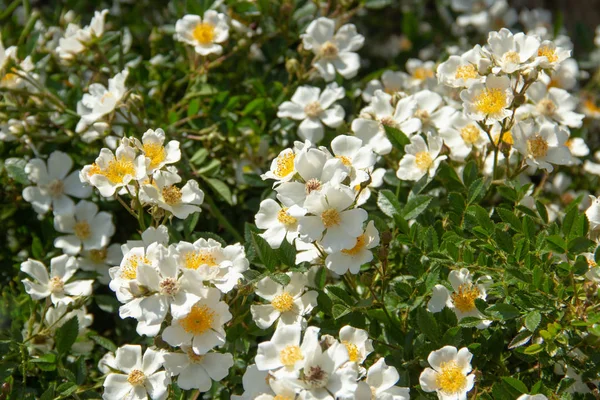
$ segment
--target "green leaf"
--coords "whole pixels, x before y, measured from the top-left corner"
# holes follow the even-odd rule
[[[507,209],[503,208],[498,208],[494,211],[496,211],[502,220],[511,226],[511,228],[518,232],[522,232],[522,226],[521,222],[517,216],[511,211]]]
[[[554,251],[562,254],[567,252],[567,244],[563,238],[561,236],[557,235],[551,235],[546,238],[547,243],[549,248]]]
[[[596,243],[588,238],[582,237],[577,237],[569,241],[568,246],[568,251],[572,253],[578,253],[587,252],[590,247],[595,245]]]
[[[252,242],[256,253],[264,266],[270,271],[274,271],[277,264],[277,256],[275,252],[265,240],[256,233],[252,231],[251,236]]]
[[[354,301],[345,289],[343,289],[340,287],[332,285],[329,285],[324,288],[333,302],[341,302],[346,304],[350,306],[354,305]]]
[[[528,314],[525,318],[525,326],[529,331],[534,332],[537,328],[539,325],[541,321],[541,314],[537,311],[533,311]]]
[[[418,195],[410,199],[407,203],[403,209],[402,214],[403,218],[407,220],[413,219],[415,218],[427,209],[427,207],[432,200],[431,196],[422,195]]]
[[[504,303],[498,303],[487,308],[487,312],[493,312],[499,314],[504,320],[509,319],[515,318],[521,315],[520,311],[512,305]]]
[[[338,319],[346,315],[351,312],[351,310],[348,306],[341,304],[337,303],[333,305],[332,310],[333,318]]]
[[[68,397],[75,392],[78,388],[77,384],[73,382],[66,382],[56,387],[56,392],[62,397]]]
[[[433,341],[436,341],[440,338],[441,334],[439,327],[432,313],[429,312],[424,308],[421,307],[417,309],[417,323],[421,332],[422,332]]]
[[[485,196],[487,189],[486,181],[482,178],[478,178],[469,186],[468,195],[468,204],[471,204],[480,200]]]
[[[79,333],[79,325],[77,317],[72,317],[63,325],[57,329],[55,337],[56,337],[56,350],[61,354],[67,353],[75,342]]]
[[[277,273],[269,276],[274,281],[283,286],[287,286],[289,284],[290,280],[290,276],[284,273]]]
[[[117,347],[111,340],[105,337],[96,335],[90,335],[89,337],[96,343],[107,350],[112,352],[116,351]]]
[[[196,151],[192,157],[190,158],[190,162],[195,165],[200,165],[205,161],[209,154],[208,150],[204,148],[200,148],[200,149]]]
[[[402,215],[402,207],[395,194],[389,190],[385,189],[380,191],[379,192],[377,202],[378,206],[383,213],[392,218],[396,215]]]
[[[233,205],[233,201],[231,192],[229,188],[225,183],[218,179],[206,177],[202,176],[203,178],[220,197],[224,199],[228,204]]]
[[[410,144],[410,140],[403,132],[396,128],[384,125],[384,128],[389,139],[393,146],[404,151],[404,146]]]
[[[529,355],[533,355],[538,353],[542,351],[543,350],[543,346],[540,344],[536,343],[531,345],[526,348],[525,347],[524,353]]]
[[[5,168],[9,177],[19,183],[25,185],[29,183],[29,180],[25,171],[24,170],[27,163],[24,159],[18,158],[9,158],[5,160],[4,165]]]
[[[528,389],[526,385],[521,381],[515,378],[511,377],[502,377],[503,381],[518,391],[522,394],[524,394],[528,393]]]
[[[194,116],[197,114],[198,114],[200,103],[198,98],[191,100],[188,106],[187,112],[187,116],[190,117]]]
[[[536,201],[535,206],[536,204],[536,208],[540,217],[546,224],[549,222],[549,218],[547,209],[545,205],[539,201]]]
[[[292,267],[296,266],[296,261],[295,263],[296,255],[296,249],[294,245],[290,244],[287,240],[283,240],[283,241],[280,247],[276,252],[278,258],[281,262],[289,267]]]
[[[526,344],[530,341],[532,337],[531,333],[525,330],[520,332],[511,340],[511,341],[508,346],[508,349],[513,349],[522,346]]]

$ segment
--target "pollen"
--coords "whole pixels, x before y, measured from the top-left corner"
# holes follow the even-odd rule
[[[81,240],[85,240],[91,236],[91,228],[88,222],[86,221],[80,221],[75,224],[74,228],[74,232],[77,237]]]
[[[135,369],[128,374],[127,381],[133,386],[139,386],[144,384],[146,380],[146,376],[141,370]]]
[[[356,242],[353,248],[349,249],[346,249],[342,250],[342,253],[352,256],[355,256],[362,251],[365,247],[367,243],[367,238],[366,234],[363,233],[363,234],[357,237]]]
[[[294,300],[292,296],[287,292],[282,292],[282,293],[274,297],[271,304],[275,309],[281,313],[291,311],[294,305]]]
[[[88,171],[88,176],[99,174],[103,175],[101,168],[95,163],[93,163]]]
[[[348,167],[351,167],[352,165],[352,163],[349,157],[345,156],[336,156],[337,159],[341,160],[342,164]]]
[[[534,138],[527,140],[527,149],[529,154],[534,158],[541,158],[546,156],[548,152],[548,144],[546,140],[540,135],[536,135]]]
[[[168,277],[162,280],[159,285],[160,291],[160,293],[168,296],[172,296],[178,293],[179,289],[179,285],[177,279]]]
[[[349,360],[352,362],[358,362],[360,358],[360,352],[357,346],[354,344],[348,341],[342,341],[342,343],[346,348],[349,356]]]
[[[475,101],[475,108],[480,112],[487,115],[491,115],[496,114],[506,107],[506,94],[502,90],[495,88],[492,89],[485,89],[482,93],[478,95]]]
[[[313,178],[306,182],[305,187],[306,194],[310,194],[312,191],[316,190],[320,190],[322,186],[322,184],[319,179]]]
[[[278,211],[277,218],[278,221],[282,224],[287,227],[294,225],[297,223],[297,219],[295,217],[291,216],[287,213],[287,208],[282,208],[282,209]]]
[[[10,73],[6,73],[0,80],[0,84],[8,86],[9,85],[16,81],[18,76],[16,74],[12,73],[8,72]]]
[[[165,160],[166,156],[166,152],[164,148],[161,144],[157,143],[147,143],[143,145],[143,150],[146,157],[150,159],[150,168],[152,169],[156,168]]]
[[[512,146],[514,144],[514,140],[511,131],[506,131],[502,136],[502,142]],[[500,134],[496,134],[494,137],[494,142],[497,146],[499,144]]]
[[[430,119],[431,117],[428,111],[419,109],[415,111],[415,117],[419,119],[424,123],[427,123]]]
[[[108,165],[106,169],[99,172],[98,173],[105,176],[111,183],[116,184],[124,183],[124,180],[127,175],[134,175],[135,171],[134,165],[132,161],[123,158],[121,159],[116,159],[109,161]]]
[[[339,52],[339,50],[337,46],[333,43],[329,41],[326,41],[321,47],[319,51],[319,54],[322,58],[327,59],[332,59],[337,57]]]
[[[458,290],[452,293],[451,298],[455,308],[464,313],[471,311],[476,309],[475,300],[480,297],[480,292],[479,288],[470,283],[466,283],[459,286]]]
[[[277,157],[276,166],[274,173],[277,176],[281,178],[285,177],[290,174],[294,171],[294,165],[295,155],[292,150]]]
[[[151,264],[150,260],[145,257],[140,256],[136,255],[132,255],[134,256],[129,257],[127,264],[123,267],[120,276],[125,279],[132,280],[137,278],[137,267],[141,264]]]
[[[558,57],[556,54],[555,50],[548,46],[541,46],[538,50],[538,57],[546,57],[548,61],[548,62],[553,63],[558,61]]]
[[[104,249],[94,249],[89,251],[89,256],[91,260],[95,263],[100,263],[104,262],[107,256],[107,252],[106,248],[102,248]]]
[[[447,362],[441,364],[441,372],[437,373],[436,382],[441,392],[447,395],[455,395],[463,391],[467,385],[467,379],[465,375],[455,362]]]
[[[557,108],[556,104],[551,100],[549,99],[543,99],[537,104],[536,108],[540,114],[547,116],[550,116],[555,113],[555,112]]]
[[[195,335],[199,335],[203,334],[213,327],[212,326],[214,321],[215,313],[212,309],[205,305],[194,305],[187,316],[180,320],[179,323],[186,332],[191,333]]]
[[[597,263],[592,259],[587,259],[588,266],[591,267],[597,267]]]
[[[64,193],[64,184],[62,180],[58,179],[54,180],[48,184],[47,189],[49,193],[52,197],[58,197]]]
[[[275,400],[293,400],[293,399],[287,396],[281,395],[277,395],[272,399]]]
[[[322,222],[326,229],[327,228],[338,226],[341,222],[341,217],[339,213],[336,209],[332,208],[326,210],[321,214],[321,218]]]
[[[414,78],[421,81],[429,78],[433,78],[434,74],[433,70],[422,67],[419,67],[414,70],[413,74],[412,74]]]
[[[480,134],[480,132],[478,128],[473,124],[469,124],[460,130],[460,134],[464,142],[471,145],[477,142],[479,138]]]
[[[421,151],[423,152],[418,152],[415,156],[415,163],[418,168],[424,171],[428,170],[431,166],[433,162],[431,155],[426,151]]]
[[[399,125],[395,119],[390,116],[385,116],[380,119],[380,124],[385,127],[385,126],[393,128],[397,128],[400,126]]]
[[[514,51],[507,51],[502,57],[503,61],[506,62],[516,64],[520,63],[520,57],[518,53]]]
[[[280,360],[283,365],[289,367],[293,366],[297,362],[304,359],[302,352],[299,346],[295,345],[287,345],[284,349],[280,351]]]
[[[455,79],[462,79],[466,80],[469,79],[475,79],[479,76],[474,65],[469,64],[467,65],[462,65],[457,68],[455,75]]]
[[[175,205],[180,203],[181,202],[182,194],[180,189],[175,186],[167,186],[169,187],[164,187],[162,190],[162,195],[165,202],[169,205]]]
[[[60,277],[56,276],[52,277],[49,281],[50,291],[53,293],[59,293],[63,291],[64,289],[64,283]]]
[[[216,260],[212,252],[204,250],[199,250],[185,253],[184,257],[185,263],[185,268],[197,270],[200,266],[205,265],[212,267],[217,265]]]
[[[307,116],[311,118],[315,118],[319,116],[323,111],[321,104],[317,101],[309,103],[305,106],[304,111]]]
[[[198,42],[203,45],[207,45],[212,43],[214,39],[215,35],[215,28],[212,24],[206,23],[198,23],[195,27],[192,33],[193,38]]]

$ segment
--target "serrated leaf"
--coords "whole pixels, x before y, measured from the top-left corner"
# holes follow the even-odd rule
[[[190,159],[190,163],[194,164],[195,165],[200,165],[205,161],[209,154],[208,150],[204,148],[200,148],[200,149],[196,151],[192,157]]]
[[[431,196],[422,195],[418,195],[410,199],[405,206],[402,211],[402,215],[404,219],[408,220],[416,218],[419,215],[426,210],[428,206],[432,199]]]
[[[511,340],[511,341],[508,346],[508,349],[513,349],[522,346],[526,344],[530,341],[532,337],[531,333],[525,330],[520,332]]]
[[[278,258],[281,262],[289,267],[293,267],[296,266],[295,260],[296,258],[296,249],[294,245],[290,244],[287,240],[283,240],[280,247],[276,252]]]
[[[265,240],[256,233],[252,231],[251,236],[252,242],[256,253],[264,266],[270,271],[274,271],[277,264],[277,257],[274,250],[270,246]]]
[[[538,353],[542,351],[543,350],[543,346],[540,344],[536,343],[531,345],[526,348],[525,347],[524,353],[529,355],[533,355]]]
[[[19,183],[25,185],[29,183],[29,178],[28,180],[27,174],[24,170],[27,163],[24,159],[18,158],[9,158],[5,160],[4,165],[5,168],[9,177]]]
[[[513,388],[523,394],[528,393],[528,389],[526,385],[521,381],[515,378],[511,377],[502,377],[503,381],[505,382]]]
[[[389,190],[385,189],[379,192],[377,202],[378,206],[383,213],[392,218],[396,215],[402,215],[402,207],[399,201],[394,193]]]
[[[468,204],[474,203],[480,200],[485,196],[487,189],[486,181],[482,178],[478,178],[469,186],[468,195]]]
[[[287,286],[289,284],[290,280],[290,276],[284,273],[277,273],[269,276],[274,281],[283,286]]]
[[[61,354],[67,353],[75,342],[79,333],[79,325],[77,317],[72,317],[63,325],[57,329],[55,337],[56,339],[56,350]]]
[[[433,316],[433,314],[421,307],[417,309],[417,323],[421,332],[422,332],[433,341],[437,341],[441,335],[437,322]]]
[[[354,302],[351,296],[343,289],[339,287],[332,285],[325,286],[325,290],[334,303],[336,300],[344,303],[349,306],[353,306]]]
[[[492,312],[497,313],[504,319],[510,319],[515,318],[522,314],[520,312],[515,306],[509,304],[503,303],[497,303],[487,308],[487,312]]]
[[[534,332],[537,328],[539,325],[541,321],[541,314],[537,311],[533,311],[528,314],[525,318],[525,326],[529,331]]]
[[[348,306],[341,304],[337,303],[332,306],[332,312],[334,319],[338,319],[346,315],[351,312],[351,310]]]
[[[386,132],[387,136],[394,147],[399,149],[404,150],[404,146],[405,146],[411,143],[410,140],[403,132],[396,128],[383,125]]]
[[[113,352],[117,350],[117,346],[109,339],[108,338],[97,335],[90,335],[89,337],[97,344],[109,351]]]
[[[512,229],[518,232],[522,232],[522,226],[521,222],[517,216],[511,211],[507,209],[503,208],[497,208],[496,211],[500,217],[503,221],[509,224]]]
[[[231,192],[229,188],[225,183],[218,179],[205,177],[203,175],[203,178],[220,197],[225,200],[228,204],[233,205],[233,201]]]

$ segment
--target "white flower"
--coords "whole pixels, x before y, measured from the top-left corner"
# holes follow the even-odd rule
[[[305,334],[304,343],[300,347],[301,334],[302,330],[299,324],[292,325],[278,324],[278,325],[270,341],[266,341],[259,344],[255,360],[258,370],[276,370],[282,368],[286,375],[292,374],[302,367],[305,359],[306,348],[309,343],[312,344],[310,340],[313,328],[309,327]]]
[[[512,136],[514,140],[514,148],[518,150],[525,158],[526,163],[530,166],[544,169],[549,172],[552,172],[553,168],[552,164],[561,165],[569,164],[572,160],[572,156],[568,148],[565,144],[568,139],[568,132],[563,128],[551,123],[540,124],[521,121],[514,125],[512,132]]]
[[[555,42],[546,40],[541,43],[537,52],[537,56],[536,61],[541,68],[550,69],[554,70],[565,60],[570,57],[572,51],[561,47],[557,46]]]
[[[81,251],[81,256],[77,260],[77,264],[79,268],[85,271],[95,271],[98,275],[97,280],[104,285],[110,283],[109,268],[120,263],[122,259],[122,254],[120,246],[117,244],[113,244],[109,246],[99,249],[85,250]]]
[[[498,66],[492,69],[492,72],[496,74],[501,71],[505,73],[510,74],[527,66],[529,61],[536,55],[541,42],[534,36],[527,35],[521,32],[514,35],[506,28],[502,28],[499,32],[490,32],[488,38],[488,43],[491,57]]]
[[[150,244],[147,249],[144,247],[134,247],[125,252],[119,266],[116,266],[109,269],[109,273],[111,280],[109,284],[110,289],[114,291],[118,300],[122,303],[127,303],[135,299],[139,303],[142,299],[142,292],[139,287],[138,276],[138,267],[142,264],[151,264],[151,260],[146,256],[153,253],[155,248],[160,243]],[[137,318],[140,314],[128,308],[120,307],[120,318],[132,317]]]
[[[160,225],[156,228],[152,227],[147,228],[141,235],[141,240],[129,240],[124,244],[120,246],[124,255],[131,249],[135,247],[141,247],[146,248],[153,243],[159,243],[164,245],[168,244],[169,240],[169,236],[168,229],[165,225]]]
[[[256,289],[255,293],[260,297],[270,302],[270,304],[252,305],[251,310],[253,319],[259,328],[264,329],[268,329],[278,318],[281,324],[305,324],[304,315],[309,314],[317,304],[317,291],[304,291],[307,284],[307,277],[303,273],[295,272],[288,272],[287,274],[290,278],[290,282],[286,285],[281,285],[269,277],[265,277],[256,284]]]
[[[599,268],[596,262],[594,253],[582,253],[582,255],[586,258],[589,268],[585,275],[586,277],[587,278],[596,283],[600,283],[600,266]]]
[[[466,394],[474,387],[475,375],[470,373],[472,369],[471,364],[472,355],[466,347],[459,350],[451,346],[446,346],[438,350],[431,352],[428,358],[428,362],[432,368],[426,368],[421,374],[419,380],[422,389],[426,392],[437,392],[439,400],[459,400],[466,399]]]
[[[82,182],[88,182],[97,188],[102,196],[109,197],[113,195],[117,189],[127,185],[133,180],[140,180],[146,177],[146,157],[142,155],[137,156],[134,148],[123,142],[116,150],[114,155],[111,150],[105,148],[101,149],[100,155],[96,159],[94,164],[86,165],[82,170],[80,174],[80,178]]]
[[[98,365],[98,369],[104,374],[108,374],[112,372],[111,369],[116,369],[116,361],[115,354],[112,352],[108,352],[99,360]]]
[[[126,345],[117,349],[115,353],[115,368],[122,373],[110,373],[106,378],[103,385],[105,389],[103,395],[103,399],[107,400],[127,398],[128,399],[144,399],[149,398],[155,400],[162,400],[167,398],[168,394],[168,386],[170,383],[170,378],[166,371],[160,370],[164,361],[162,353],[153,349],[147,348],[142,358],[142,353],[141,346],[137,345]]]
[[[345,114],[344,109],[339,105],[334,103],[338,100],[344,98],[345,94],[344,88],[337,85],[337,83],[331,83],[321,92],[320,88],[309,86],[300,86],[293,95],[290,101],[283,102],[279,107],[277,115],[280,118],[288,117],[297,120],[302,120],[298,128],[298,134],[301,139],[305,140],[309,140],[314,143],[321,141],[324,136],[324,124],[332,128],[336,128],[342,124]]]
[[[585,115],[574,112],[577,106],[577,101],[575,97],[569,94],[566,90],[553,87],[549,88],[543,83],[538,81],[533,83],[526,92],[527,98],[534,104],[525,104],[518,108],[516,115],[518,119],[523,119],[530,116],[536,117],[540,123],[547,122],[556,123],[573,128],[581,127]]]
[[[489,143],[489,139],[485,133],[477,123],[466,117],[461,113],[456,113],[448,122],[446,126],[439,130],[439,134],[443,139],[445,144],[450,150],[450,159],[458,161],[464,161],[474,148],[480,150]]]
[[[548,399],[545,395],[541,394],[532,395],[524,394],[520,396],[515,400],[548,400]]]
[[[460,56],[454,55],[450,56],[447,61],[440,64],[437,68],[437,77],[439,82],[452,87],[470,87],[472,84],[481,82],[485,79],[481,73],[484,72],[486,65],[490,61],[483,58],[481,46],[477,45],[473,48]]]
[[[442,127],[446,126],[448,121],[456,111],[454,107],[448,106],[443,106],[443,98],[438,94],[429,90],[422,90],[411,96],[417,102],[417,108],[414,112],[414,117],[418,118],[421,122],[420,132],[431,132],[435,134]]]
[[[451,271],[448,278],[453,288],[452,294],[445,286],[439,284],[434,286],[432,296],[427,306],[428,310],[433,313],[440,312],[445,307],[452,309],[459,320],[468,317],[476,317],[483,320],[477,325],[477,329],[486,329],[491,323],[491,321],[483,319],[483,315],[477,308],[475,304],[476,299],[486,300],[486,287],[490,284],[491,278],[487,276],[481,278],[473,285],[470,273],[465,267],[458,271]]]
[[[326,267],[337,274],[342,275],[349,271],[353,274],[357,274],[361,266],[369,262],[373,259],[373,255],[371,249],[375,247],[379,244],[379,234],[374,225],[374,221],[369,221],[365,230],[361,235],[357,237],[353,246],[339,251],[330,253],[325,260]]]
[[[78,326],[78,334],[76,342],[72,346],[71,351],[78,354],[88,354],[93,350],[94,342],[86,336],[88,329],[93,322],[93,314],[88,313],[85,305],[68,312],[69,307],[67,303],[59,302],[54,306],[48,308],[44,320],[45,326],[53,333],[71,319],[73,318],[77,318]]]
[[[421,87],[428,83],[433,82],[435,77],[435,63],[432,61],[423,61],[419,59],[413,59],[415,58],[407,60],[406,65],[406,69],[410,76],[409,80],[409,84],[412,88],[416,88]]]
[[[91,84],[88,89],[88,93],[83,95],[82,99],[77,105],[77,112],[81,117],[76,128],[76,133],[81,133],[87,130],[93,124],[101,118],[115,110],[120,103],[126,91],[125,82],[129,74],[129,70],[124,70],[108,80],[108,90],[104,85],[97,83]]]
[[[355,395],[357,400],[410,400],[410,389],[402,387],[395,386],[399,379],[399,375],[395,367],[386,365],[384,358],[381,358],[368,369],[366,381],[360,382]]]
[[[287,207],[281,207],[277,202],[272,199],[265,199],[260,203],[260,207],[255,217],[256,226],[260,229],[265,229],[265,231],[259,235],[266,240],[273,249],[278,249],[283,241],[286,240],[291,244],[298,235],[298,227],[297,218],[289,214]],[[278,186],[280,188],[286,184]]]
[[[288,148],[281,151],[277,157],[273,159],[269,171],[261,175],[262,180],[273,179],[277,181],[276,183],[286,182],[292,179],[296,172],[295,163],[296,152],[292,148]]]
[[[209,10],[204,13],[203,19],[197,15],[186,15],[181,19],[176,22],[175,31],[176,29],[175,39],[195,47],[194,48],[197,54],[204,56],[211,54],[221,55],[223,49],[220,44],[227,40],[229,36],[229,29],[226,16],[213,10]]]
[[[163,331],[162,336],[165,341],[172,346],[190,346],[196,354],[203,355],[216,346],[221,346],[225,344],[225,331],[223,325],[229,321],[232,317],[227,304],[220,300],[220,292],[216,289],[208,288],[204,298],[199,301],[192,307],[190,312],[181,318],[174,318],[169,326]]]
[[[67,255],[63,255],[52,258],[50,262],[50,275],[44,264],[36,260],[29,259],[21,264],[21,271],[24,272],[35,280],[23,279],[23,283],[26,291],[34,300],[39,300],[50,296],[52,303],[55,305],[62,302],[67,304],[75,300],[71,296],[89,296],[92,291],[92,286],[93,280],[81,280],[68,283],[77,270],[76,259]]]
[[[421,120],[414,117],[418,105],[414,98],[409,96],[399,100],[396,104],[396,107],[392,106],[392,96],[382,91],[376,91],[370,105],[361,110],[361,115],[367,116],[379,122],[380,136],[375,133],[373,122],[365,122],[369,119],[359,118],[353,122],[352,128],[356,135],[371,146],[378,154],[388,154],[391,150],[391,144],[387,138],[384,127],[387,126],[398,129],[409,136],[421,129]],[[371,126],[362,127],[358,124],[370,124]]]
[[[141,143],[137,138],[133,139],[136,145],[144,154],[150,161],[147,167],[147,172],[150,176],[155,169],[159,169],[168,164],[172,164],[180,160],[181,154],[179,147],[180,143],[174,139],[170,141],[164,146],[165,136],[164,131],[160,128],[155,130],[149,129],[143,134]]]
[[[167,170],[156,170],[153,176],[153,180],[152,184],[143,184],[140,197],[143,202],[152,203],[169,212],[178,219],[186,219],[190,214],[201,211],[201,207],[197,206],[202,204],[204,199],[204,193],[199,187],[197,181],[189,179],[181,189],[174,184],[181,182],[181,178],[176,172],[176,167],[167,167]]]
[[[314,192],[307,196],[305,207],[310,215],[298,217],[300,237],[304,240],[313,241],[320,240],[324,248],[328,251],[338,251],[355,246],[356,238],[362,234],[362,225],[368,216],[366,211],[358,208],[350,209],[355,199],[354,193],[351,189],[344,187],[331,187],[324,188],[321,192]]]
[[[242,383],[244,391],[241,396],[233,395],[231,398],[235,400],[254,400],[259,399],[261,395],[270,395],[273,393],[267,381],[270,377],[268,371],[260,371],[255,364],[251,364],[246,369],[242,378]],[[268,400],[273,400],[269,398]]]
[[[332,152],[337,159],[341,160],[343,165],[351,169],[350,178],[354,179],[359,171],[364,177],[363,181],[368,179],[368,175],[366,171],[371,169],[375,164],[377,159],[375,154],[369,146],[365,146],[362,140],[354,136],[340,135],[332,140],[331,145]]]
[[[178,376],[177,385],[183,390],[198,389],[200,393],[209,391],[212,385],[212,381],[220,381],[228,375],[230,369],[234,364],[232,355],[228,353],[224,354],[213,352],[202,355],[195,354],[191,348],[184,348],[185,353],[168,353],[164,354],[164,365],[166,370],[173,376]]]
[[[600,197],[597,197],[590,195],[589,198],[591,200],[591,204],[585,212],[587,218],[590,224],[590,231],[594,231],[600,228]]]
[[[242,273],[249,268],[249,262],[245,255],[244,247],[238,243],[224,247],[220,243],[213,239],[208,239],[200,238],[195,243],[179,242],[176,246],[178,257],[178,262],[184,273],[194,275],[201,281],[208,281],[215,285],[222,293],[227,293],[233,289],[243,277]]]
[[[396,174],[399,179],[404,180],[418,181],[427,174],[430,178],[433,178],[441,162],[447,158],[447,156],[438,156],[443,145],[443,141],[441,137],[435,137],[428,133],[427,138],[427,144],[421,136],[417,135],[411,138],[411,144],[405,146],[406,153],[400,161],[398,170]]]
[[[360,66],[360,59],[356,51],[362,47],[364,42],[364,37],[356,32],[356,27],[352,24],[346,24],[341,27],[335,33],[335,21],[324,17],[320,17],[309,24],[305,34],[301,35],[303,41],[303,45],[306,50],[310,50],[317,56],[313,64],[325,81],[332,81],[335,77],[336,70],[346,79],[355,77]]]
[[[477,83],[464,90],[460,93],[465,113],[468,117],[476,121],[483,121],[487,124],[490,125],[497,121],[501,121],[511,114],[508,108],[511,104],[513,99],[513,94],[510,82],[510,78],[506,76],[497,76],[489,75],[484,83]]]
[[[104,211],[98,212],[98,206],[94,203],[85,200],[81,200],[70,213],[55,216],[54,222],[54,226],[57,231],[69,235],[57,237],[54,242],[55,247],[60,248],[67,254],[74,255],[78,254],[83,250],[101,249],[107,245],[115,231],[115,227],[112,221],[112,215]]]
[[[342,327],[339,333],[340,342],[345,346],[349,357],[349,361],[358,364],[362,364],[366,358],[374,349],[372,345],[372,342],[367,331],[346,325],[347,326]]]
[[[56,49],[58,56],[65,61],[72,61],[77,55],[85,50],[92,39],[102,37],[104,30],[105,18],[108,13],[107,9],[100,11],[95,11],[94,16],[91,20],[89,25],[83,28],[76,24],[71,23],[68,26],[63,37],[58,40],[58,46]]]
[[[382,90],[391,95],[402,90],[406,87],[408,75],[403,72],[398,72],[389,70],[385,70],[381,76],[381,82],[377,80],[372,80],[368,82],[362,93],[363,101],[370,102],[376,90]]]
[[[79,171],[74,171],[69,174],[73,164],[71,157],[67,154],[59,151],[55,151],[50,154],[47,164],[42,160],[37,158],[29,161],[25,167],[25,171],[28,175],[29,180],[38,185],[26,187],[23,191],[23,197],[26,201],[30,202],[35,210],[40,215],[44,215],[51,207],[55,215],[66,214],[72,212],[74,207],[74,202],[69,196],[80,198],[88,198],[91,194],[91,187],[83,184],[79,178]]]

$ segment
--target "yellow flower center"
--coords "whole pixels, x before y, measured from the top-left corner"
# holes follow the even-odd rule
[[[6,73],[0,80],[0,83],[3,85],[9,85],[16,81],[18,77],[16,74],[12,73],[8,72],[10,73]]]
[[[295,345],[287,345],[284,349],[280,351],[280,360],[283,365],[288,367],[293,366],[297,362],[304,359],[302,352],[299,346]]]
[[[548,144],[546,140],[540,135],[536,135],[535,137],[527,141],[527,149],[529,154],[534,158],[538,158],[545,157],[548,151]]]
[[[382,117],[379,121],[382,126],[385,126],[393,128],[397,128],[400,126],[399,125],[395,119],[390,116],[384,116],[386,117]]]
[[[197,364],[201,363],[204,357],[204,355],[200,355],[196,354],[191,347],[187,349],[186,353],[190,362],[193,364]]]
[[[187,316],[180,320],[179,323],[186,332],[196,335],[200,335],[211,329],[214,321],[215,312],[206,305],[194,305]]]
[[[502,136],[502,142],[512,146],[514,143],[514,142],[511,131],[506,131]],[[496,134],[494,137],[494,142],[497,146],[499,144],[500,134]]]
[[[49,193],[52,197],[57,197],[63,194],[64,192],[64,184],[62,180],[56,180],[53,181],[48,184],[47,189]]]
[[[415,163],[418,168],[424,171],[428,170],[431,166],[433,162],[431,155],[426,151],[421,151],[423,152],[418,152],[415,156]]]
[[[295,155],[293,151],[289,151],[277,157],[276,168],[274,174],[278,177],[282,178],[285,177],[294,171],[294,165]]]
[[[470,283],[466,283],[459,286],[458,290],[451,294],[451,298],[455,308],[464,313],[476,309],[475,300],[480,297],[480,292],[479,288]]]
[[[505,92],[496,88],[491,89],[486,89],[480,94],[476,97],[475,104],[475,108],[480,112],[484,114],[489,115],[495,114],[505,108],[506,104],[506,96]]]
[[[342,341],[342,343],[346,348],[349,356],[349,360],[352,362],[358,362],[360,357],[360,352],[357,346],[354,344],[348,341]]]
[[[272,399],[275,400],[293,400],[293,399],[287,396],[281,395],[277,395]]]
[[[166,152],[164,148],[161,144],[157,143],[147,143],[143,145],[143,150],[146,157],[150,159],[150,163],[149,167],[152,169],[156,168],[165,160],[166,156]]]
[[[305,106],[304,111],[307,116],[311,118],[315,118],[319,116],[323,111],[321,104],[317,101],[309,103]]]
[[[80,221],[75,224],[74,228],[74,232],[77,237],[81,240],[84,240],[90,237],[91,233],[91,228],[88,222],[86,221]]]
[[[127,381],[133,386],[139,386],[144,384],[146,380],[146,376],[145,375],[141,370],[135,369],[128,374],[128,376]]]
[[[428,78],[433,78],[434,74],[433,70],[422,67],[419,67],[415,69],[413,73],[413,77],[418,80],[424,80]]]
[[[548,46],[541,46],[538,50],[538,56],[541,57],[546,57],[548,61],[548,62],[553,63],[558,61],[558,57],[556,54],[555,50]]]
[[[98,249],[90,250],[89,252],[89,256],[91,260],[95,263],[100,263],[104,261],[106,259],[107,255],[107,251],[104,247],[103,249]]]
[[[343,248],[342,253],[352,256],[355,256],[362,251],[365,247],[368,239],[366,234],[363,233],[363,234],[358,237],[357,236],[356,242],[353,248],[349,249],[344,249]]]
[[[321,47],[319,51],[320,56],[325,59],[330,59],[335,58],[338,56],[339,50],[337,46],[333,43],[329,41],[326,41]]]
[[[287,292],[282,292],[282,293],[274,297],[271,304],[275,309],[281,313],[290,311],[294,305],[294,300],[292,296]]]
[[[203,22],[198,24],[197,24],[193,31],[192,35],[194,39],[198,42],[203,45],[207,45],[212,43],[214,39],[215,35],[215,28],[212,24]]]
[[[543,115],[547,116],[551,116],[556,111],[557,107],[555,103],[552,100],[548,99],[542,99],[538,104],[536,107],[539,112]]]
[[[169,205],[175,205],[180,203],[181,202],[182,194],[180,189],[175,186],[167,186],[169,187],[164,187],[162,190],[162,195],[165,202]]]
[[[336,209],[331,208],[326,210],[321,214],[321,218],[322,222],[326,229],[327,228],[328,228],[339,225],[341,221],[341,217],[339,213]]]
[[[458,394],[466,388],[467,382],[467,378],[460,368],[453,361],[451,362],[441,363],[441,372],[437,373],[436,382],[442,393],[449,395]]]
[[[474,79],[478,77],[478,73],[474,65],[470,64],[466,65],[462,65],[457,68],[455,75],[455,79],[463,79],[465,80],[470,79]]]
[[[95,164],[93,164],[89,172],[89,175],[99,174],[105,176],[111,183],[116,184],[124,183],[125,176],[130,175],[134,175],[135,171],[134,165],[133,161],[125,159],[116,159],[109,161],[107,168],[103,170]]]
[[[184,257],[185,261],[185,268],[197,270],[200,266],[205,265],[212,267],[217,265],[216,260],[214,256],[211,252],[203,250],[199,250],[185,253]]]
[[[130,256],[127,262],[122,269],[120,274],[121,278],[125,279],[132,280],[137,278],[137,268],[140,263],[145,264],[151,264],[150,260],[144,256],[132,255],[134,256]]]
[[[416,118],[420,119],[423,123],[427,123],[430,119],[430,115],[428,111],[419,109],[417,109],[414,114]]]
[[[287,212],[287,208],[282,208],[282,209],[278,211],[277,218],[279,222],[287,227],[294,225],[297,223],[297,219],[294,217],[290,216]]]
[[[473,124],[470,124],[461,129],[460,134],[464,142],[471,145],[477,142],[479,138],[480,134],[480,132],[478,128]]]
[[[520,63],[520,57],[518,53],[514,51],[507,51],[502,57],[503,61],[511,63],[516,64]]]
[[[305,185],[305,190],[307,194],[309,194],[313,191],[316,190],[320,190],[322,186],[322,184],[318,179],[314,178],[313,178],[309,180],[308,180]]]
[[[597,267],[597,263],[592,259],[587,259],[588,266],[591,267]]]
[[[351,159],[346,156],[336,156],[337,159],[341,160],[342,164],[348,167],[351,167],[352,165]]]
[[[64,289],[64,283],[60,277],[55,276],[50,279],[49,283],[50,289],[52,293],[59,293],[63,291]]]

